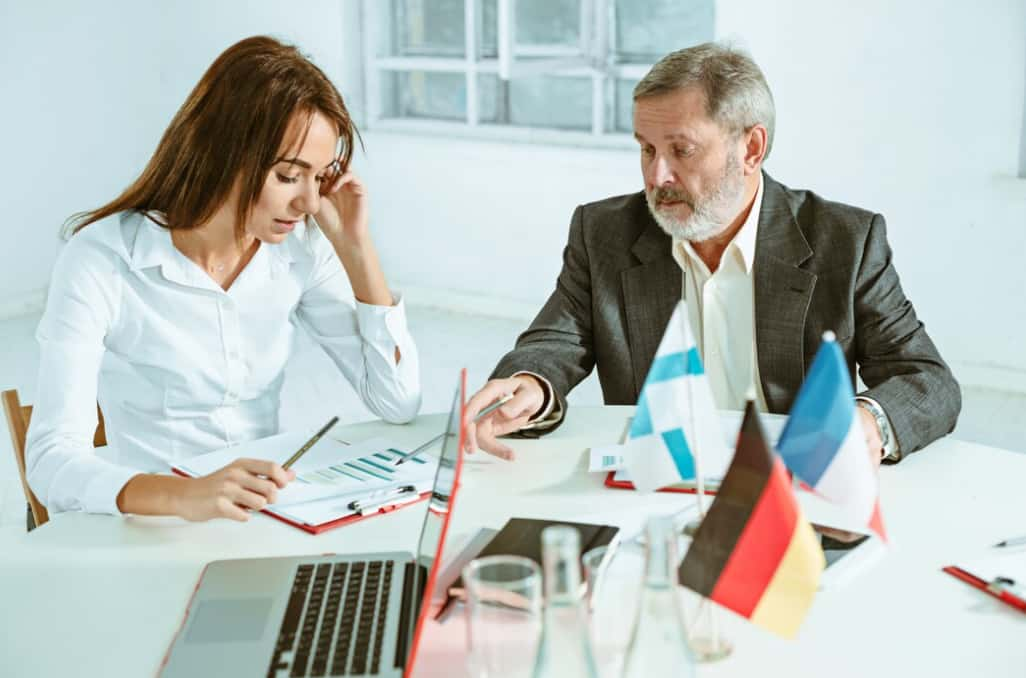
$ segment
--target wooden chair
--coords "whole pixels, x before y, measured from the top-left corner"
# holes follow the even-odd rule
[[[27,529],[30,531],[48,521],[48,513],[46,507],[36,498],[27,481],[25,461],[26,438],[33,406],[21,406],[17,390],[8,390],[0,393],[11,437],[16,462],[22,485],[28,504]],[[107,445],[102,413],[97,405],[98,425],[93,442],[95,448]]]

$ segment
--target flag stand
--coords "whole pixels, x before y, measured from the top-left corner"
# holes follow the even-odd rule
[[[732,653],[733,647],[720,633],[717,612],[709,599],[702,596],[694,616],[694,621],[688,628],[688,641],[698,663],[710,663],[726,658]],[[685,525],[685,534],[691,538],[706,515],[706,504],[705,485],[698,448],[702,446],[695,422],[695,411],[691,380],[687,382],[688,398],[688,413],[691,437],[695,444],[692,451],[695,467],[698,519]],[[685,323],[685,337],[688,328]]]

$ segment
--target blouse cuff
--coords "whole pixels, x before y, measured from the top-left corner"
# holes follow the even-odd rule
[[[120,492],[130,479],[141,473],[139,470],[116,465],[103,460],[96,460],[99,462],[86,486],[83,496],[82,506],[83,510],[89,513],[100,513],[116,515],[123,515],[117,506],[117,498]]]
[[[387,348],[389,353],[396,346],[404,344],[408,335],[405,305],[401,295],[391,291],[394,306],[371,305],[356,301],[357,320],[361,336],[374,345]]]

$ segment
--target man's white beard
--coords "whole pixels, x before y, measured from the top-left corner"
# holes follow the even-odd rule
[[[659,226],[674,239],[695,242],[702,242],[719,234],[730,224],[745,187],[743,174],[739,172],[740,164],[735,156],[729,155],[726,162],[722,178],[715,191],[705,199],[695,200],[693,196],[684,194],[679,196],[691,207],[691,215],[684,219],[680,219],[659,211],[656,195],[659,190],[646,192],[646,200],[651,214]]]

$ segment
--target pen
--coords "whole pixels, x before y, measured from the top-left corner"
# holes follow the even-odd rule
[[[382,507],[397,503],[395,500],[411,493],[416,497],[416,488],[412,485],[406,485],[394,489],[381,495],[375,496],[376,501],[365,503],[360,500],[351,501],[348,506],[349,509],[362,514],[371,510],[376,510]]]
[[[393,465],[397,466],[418,455],[444,438],[446,434],[444,433],[438,435],[411,451],[392,461]],[[512,393],[504,395],[495,402],[480,411],[473,421],[476,423],[486,416],[490,414],[514,397]]]
[[[1013,588],[1015,581],[1007,578],[999,577],[986,586],[987,591],[1005,603],[1026,613],[1026,602]]]
[[[1021,537],[1006,539],[994,545],[996,547],[1001,548],[1006,547],[1017,546],[1026,544],[1026,536]]]
[[[339,418],[336,416],[330,420],[294,454],[286,461],[282,464],[282,468],[287,470],[315,444],[329,430],[338,422]]]

